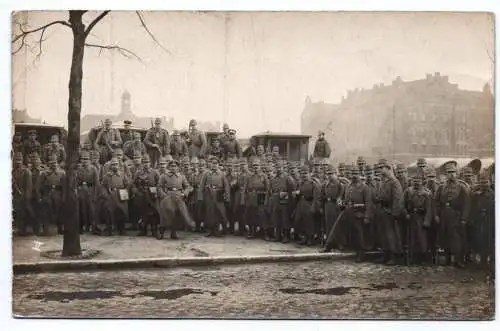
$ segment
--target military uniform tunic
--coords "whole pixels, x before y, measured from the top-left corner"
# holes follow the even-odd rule
[[[170,144],[170,153],[174,160],[178,160],[188,155],[188,147],[184,141],[180,139],[176,141],[172,140]]]
[[[123,152],[129,159],[133,159],[136,154],[143,156],[147,154],[146,147],[143,142],[131,140],[125,143],[124,144]]]
[[[118,172],[110,171],[105,174],[102,181],[102,186],[106,191],[105,199],[103,207],[106,215],[108,228],[109,230],[111,226],[115,226],[119,230],[123,230],[124,225],[128,220],[128,200],[121,199],[120,194],[120,190],[125,190],[128,194],[130,182],[127,176],[118,170]]]
[[[229,139],[224,142],[221,141],[221,146],[223,147],[224,153],[224,157],[226,160],[232,158],[241,158],[242,154],[242,152],[241,147],[239,143],[236,139],[230,140]]]
[[[100,163],[103,164],[111,159],[112,154],[115,149],[122,147],[122,141],[120,133],[117,129],[110,128],[109,130],[103,128],[97,135],[94,145],[95,150],[99,151],[100,155]]]
[[[41,144],[38,142],[40,141],[28,139],[24,144],[24,150],[25,164],[29,164],[29,158],[32,154],[36,153],[38,156],[42,157],[42,149]]]
[[[64,146],[62,144],[58,143],[57,144],[49,143],[44,146],[43,151],[43,155],[41,155],[42,159],[44,163],[48,163],[50,156],[55,155],[56,155],[58,164],[62,164],[65,162],[66,158],[66,154]]]
[[[245,185],[245,199],[246,205],[247,221],[249,226],[260,226],[261,228],[267,226],[266,209],[268,201],[269,183],[268,177],[264,173],[261,172],[257,173],[252,173],[247,179]]]
[[[270,215],[270,226],[279,230],[284,229],[290,230],[291,226],[290,218],[292,213],[291,206],[292,194],[294,190],[295,186],[294,180],[290,176],[283,174],[270,178],[270,208],[271,206]]]
[[[329,158],[331,153],[331,149],[328,142],[325,140],[317,140],[314,147],[313,156],[315,158]]]
[[[170,137],[167,131],[163,129],[152,128],[147,131],[144,141],[147,150],[150,157],[152,167],[157,167],[161,156],[165,156],[170,153]],[[152,146],[154,145],[158,145],[158,148]]]
[[[196,157],[200,158],[205,156],[207,151],[207,141],[206,137],[204,133],[198,130],[196,130],[189,133],[188,140],[190,141],[189,148],[189,154],[190,158]]]

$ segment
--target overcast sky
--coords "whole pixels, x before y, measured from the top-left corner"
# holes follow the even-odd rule
[[[348,89],[359,87],[371,88],[374,83],[390,83],[398,74],[404,80],[422,79],[428,73],[440,72],[463,89],[479,90],[493,77],[493,18],[485,14],[477,13],[401,13],[397,14],[367,13],[265,13],[247,12],[230,14],[225,31],[225,13],[144,12],[143,15],[150,30],[171,53],[165,51],[148,36],[134,12],[112,12],[93,31],[87,42],[106,45],[117,44],[135,52],[143,61],[128,59],[116,53],[87,48],[84,65],[82,115],[93,113],[117,114],[120,109],[120,96],[125,89],[132,94],[132,109],[137,115],[152,116],[156,115],[173,116],[179,128],[191,118],[227,122],[239,131],[240,138],[264,130],[298,132],[305,98],[309,95],[313,101],[338,102]],[[60,24],[47,29],[41,58],[35,63],[36,46],[26,57],[21,53],[13,58],[14,108],[27,108],[30,115],[52,123],[65,124],[67,113],[68,82],[72,47],[72,32]],[[56,19],[67,19],[67,12],[29,12],[28,20],[30,27],[37,27]],[[98,14],[90,11],[84,17],[88,23]],[[38,39],[37,35],[29,41],[34,45]],[[226,90],[223,78],[226,72]]]

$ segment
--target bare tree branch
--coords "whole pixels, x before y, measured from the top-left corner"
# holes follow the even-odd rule
[[[166,52],[171,55],[172,54],[171,51],[164,47],[156,38],[148,28],[140,12],[138,11],[136,11],[136,13],[143,27],[149,35],[153,40],[155,42]]]
[[[100,45],[88,43],[85,43],[85,46],[93,48],[98,48],[99,50],[99,55],[101,54],[103,50],[113,50],[117,51],[122,55],[127,58],[134,58],[142,62],[144,62],[138,55],[131,51],[125,48],[115,45]]]
[[[71,26],[68,22],[60,20],[56,21],[54,21],[36,29],[26,31],[21,28],[21,34],[13,38],[12,43],[14,43],[18,41],[19,39],[24,38],[28,35],[39,31],[44,30],[53,25],[57,24],[61,24],[68,27],[72,27]]]
[[[100,15],[91,22],[85,32],[85,36],[87,36],[97,23],[101,20],[107,15],[109,14],[110,10],[109,10],[102,12]]]

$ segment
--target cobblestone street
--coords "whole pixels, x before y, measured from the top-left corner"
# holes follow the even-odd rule
[[[494,286],[486,283],[484,273],[472,270],[459,270],[449,267],[389,267],[367,263],[355,264],[349,261],[332,262],[286,263],[276,265],[268,264],[202,268],[136,271],[120,271],[81,273],[59,273],[31,274],[15,276],[13,286],[13,310],[15,314],[25,316],[70,317],[186,318],[195,317],[237,318],[328,318],[351,319],[355,318],[388,319],[491,319],[494,315]]]

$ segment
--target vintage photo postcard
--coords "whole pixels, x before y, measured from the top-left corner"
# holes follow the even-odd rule
[[[488,12],[361,12],[99,11],[71,10],[67,11],[21,11],[12,13],[12,228],[13,288],[12,312],[15,317],[100,318],[351,319],[420,320],[492,320],[495,313],[495,215],[494,194],[495,16]]]

